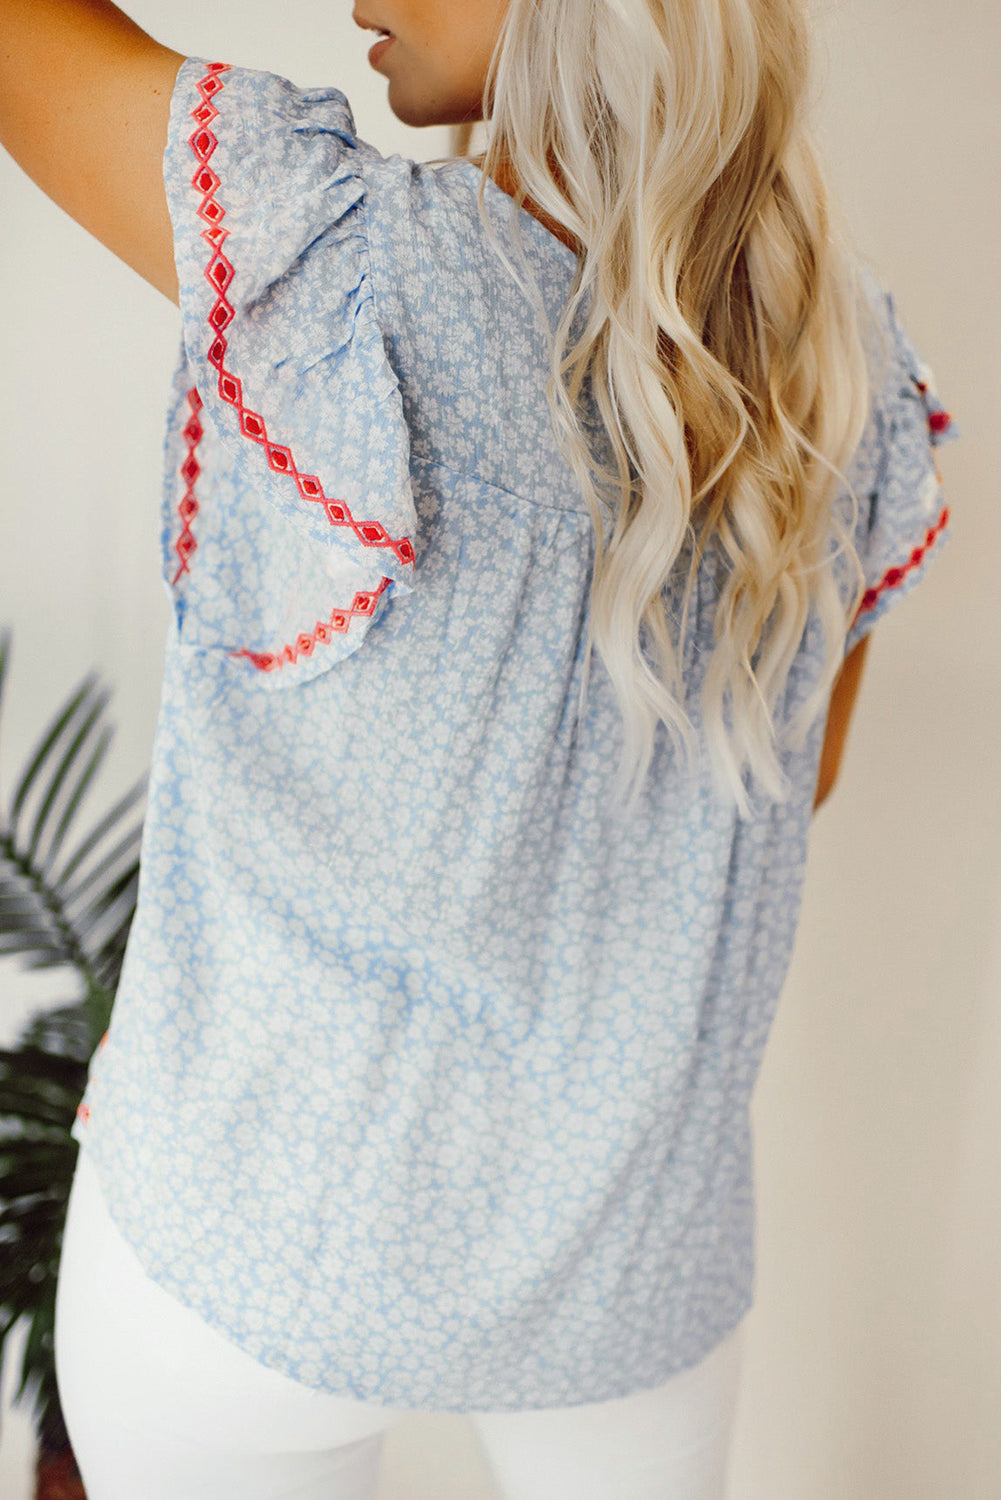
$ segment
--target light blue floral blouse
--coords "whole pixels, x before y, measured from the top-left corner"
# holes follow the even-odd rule
[[[680,779],[663,728],[639,811],[627,823],[613,815],[611,794],[622,736],[617,700],[595,652],[585,715],[576,717],[594,550],[591,516],[549,427],[545,331],[479,223],[476,165],[388,159],[358,137],[344,93],[191,57],[177,75],[164,160],[184,332],[165,437],[162,562],[171,615],[142,849],[139,897],[110,1028],[94,1058],[73,1133],[94,1160],[111,1215],[152,1279],[262,1364],[324,1391],[410,1408],[512,1410],[600,1401],[659,1384],[706,1356],[750,1308],[754,1287],[752,1146],[747,1109],[796,935],[824,720],[784,763],[795,795],[743,820],[701,780]],[[853,472],[863,500],[858,537],[869,587],[846,650],[918,582],[950,532],[932,447],[956,432],[876,279],[870,285],[893,350]],[[575,254],[524,210],[518,221],[554,326],[575,274]],[[694,724],[720,578],[710,549],[693,592],[685,666]],[[809,628],[790,679],[789,708],[817,677],[823,640]],[[488,182],[486,206],[507,247],[510,198]]]

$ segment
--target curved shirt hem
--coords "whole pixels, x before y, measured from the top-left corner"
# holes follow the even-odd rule
[[[429,1394],[413,1394],[404,1381],[388,1396],[362,1377],[353,1379],[345,1372],[315,1383],[302,1380],[296,1359],[288,1350],[274,1346],[263,1355],[234,1333],[217,1314],[216,1303],[211,1300],[211,1286],[206,1283],[204,1299],[191,1293],[199,1289],[187,1280],[146,1262],[146,1247],[131,1238],[110,1185],[114,1177],[107,1172],[89,1124],[78,1118],[71,1132],[94,1169],[104,1207],[117,1233],[138,1261],[148,1280],[261,1366],[280,1373],[302,1387],[395,1413],[418,1412],[464,1414],[473,1412],[496,1413],[543,1410],[561,1410],[577,1406],[601,1404],[656,1389],[701,1364],[734,1333],[754,1304],[753,1287],[738,1297],[714,1326],[710,1337],[690,1342],[681,1361],[665,1359],[652,1363],[647,1375],[637,1381],[584,1382],[574,1390],[564,1391],[562,1401],[525,1402],[510,1387],[489,1403],[453,1397],[437,1401]],[[688,1326],[705,1329],[707,1324],[693,1319]],[[448,1347],[443,1352],[446,1366],[452,1360]]]

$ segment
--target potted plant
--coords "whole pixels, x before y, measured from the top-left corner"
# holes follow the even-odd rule
[[[44,729],[12,793],[8,812],[0,801],[0,956],[18,957],[23,968],[62,968],[73,991],[64,1004],[45,1008],[22,1029],[13,1048],[0,1050],[0,1379],[3,1374],[7,1336],[24,1319],[28,1325],[15,1404],[30,1400],[37,1443],[36,1500],[81,1500],[84,1495],[59,1401],[54,1358],[55,1297],[66,1210],[79,1147],[70,1133],[86,1083],[90,1059],[107,1029],[136,902],[142,820],[125,822],[128,812],[146,790],[146,775],[84,832],[79,831],[81,804],[114,734],[104,717],[110,694],[90,672]],[[10,653],[11,629],[0,630],[0,710]]]

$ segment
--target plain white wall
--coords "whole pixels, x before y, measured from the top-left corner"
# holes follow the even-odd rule
[[[876,628],[837,792],[815,819],[801,927],[754,1102],[758,1206],[758,1276],[734,1446],[732,1500],[943,1500],[996,1500],[1001,1491],[1001,1160],[995,1144],[1001,1136],[1001,801],[995,784],[1001,669],[997,598],[1001,317],[997,292],[1001,158],[994,61],[1001,50],[1001,11],[981,0],[848,0],[816,10],[818,122],[831,178],[857,236],[896,294],[904,324],[932,366],[965,440],[940,451],[955,533],[923,585]],[[92,796],[92,820],[149,765],[168,609],[157,570],[161,427],[180,323],[176,309],[70,220],[0,153],[0,277],[3,289],[0,622],[14,625],[14,657],[3,710],[0,786],[4,795],[52,710],[91,667],[113,688],[118,735]],[[305,85],[337,83],[350,97],[360,134],[384,151],[426,160],[448,152],[447,130],[414,131],[394,119],[349,7],[307,0],[280,9],[260,1],[133,0],[126,8],[154,36],[180,51],[270,69]],[[489,1500],[490,1483],[464,1418],[420,1413],[390,1433],[381,1500]],[[32,1432],[25,1412],[5,1412],[0,1440],[0,1492],[9,1500],[29,1500]],[[32,1009],[65,993],[53,976],[25,976],[0,966],[0,1045]],[[19,1342],[9,1356],[4,1400],[10,1399]],[[128,176],[127,140],[115,170]]]

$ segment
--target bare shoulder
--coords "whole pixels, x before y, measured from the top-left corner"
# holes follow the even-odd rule
[[[59,206],[172,301],[178,302],[172,232],[162,176],[171,96],[184,55],[156,42],[113,5],[85,0],[24,0],[3,8],[4,42],[0,52],[0,141],[27,174]]]

